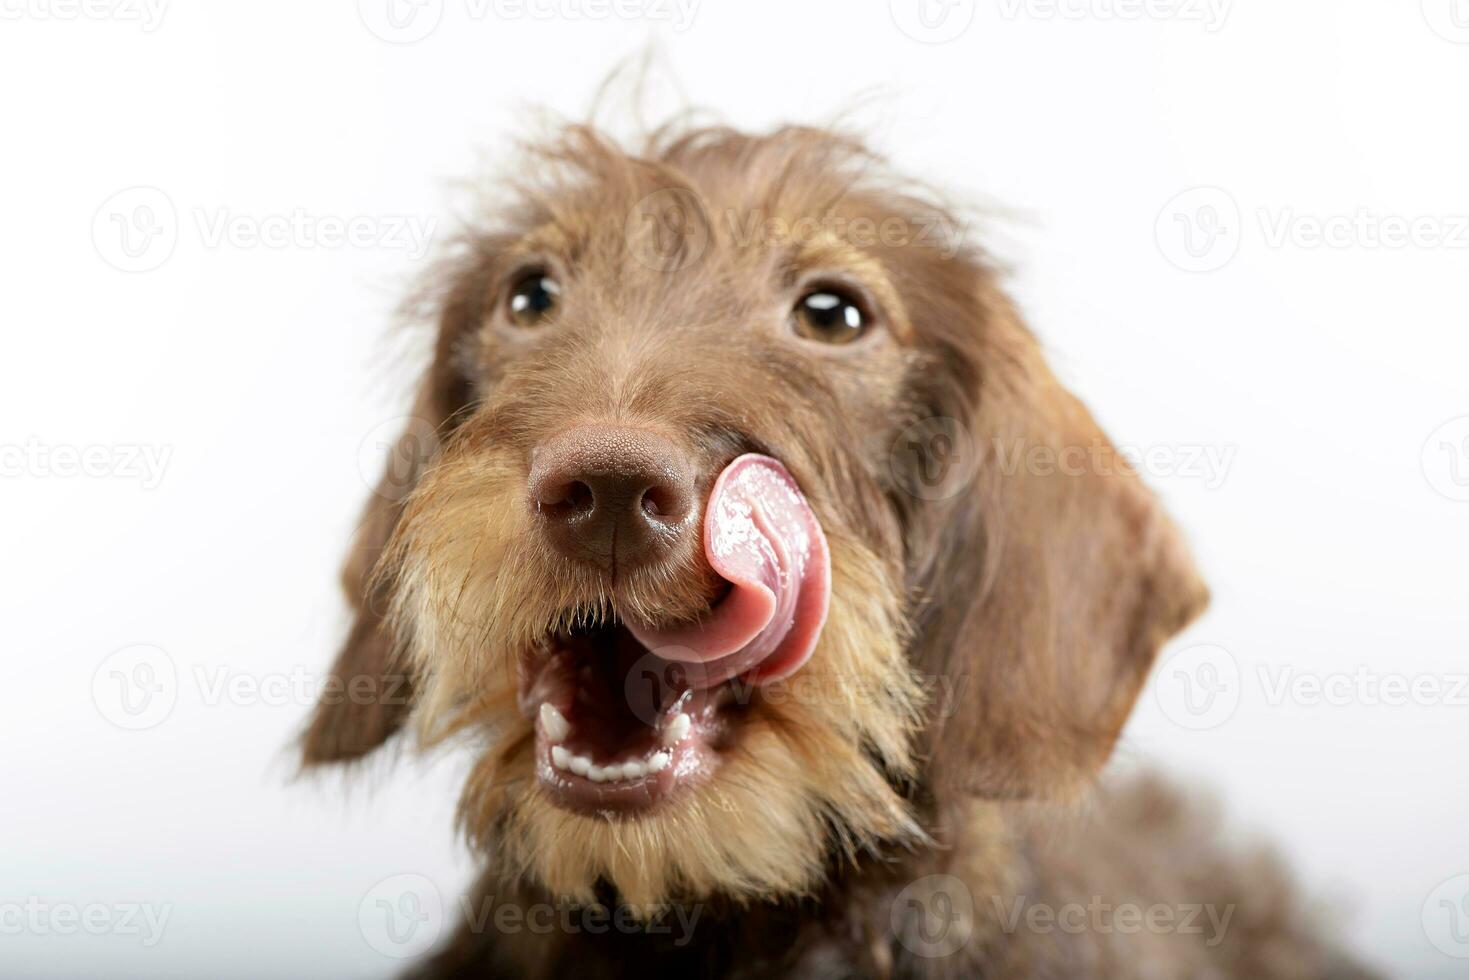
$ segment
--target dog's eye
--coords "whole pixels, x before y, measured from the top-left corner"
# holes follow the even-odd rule
[[[858,301],[847,293],[835,288],[823,287],[807,293],[797,303],[793,311],[793,326],[798,335],[826,343],[841,344],[852,342],[867,331],[869,318]]]
[[[555,310],[560,292],[560,286],[553,278],[542,273],[533,273],[522,278],[510,292],[507,303],[508,314],[512,323],[524,327],[538,326],[550,320]]]

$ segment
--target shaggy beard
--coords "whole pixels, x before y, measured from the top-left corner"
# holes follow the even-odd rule
[[[501,459],[467,455],[446,460],[427,475],[410,501],[378,573],[394,594],[390,623],[419,684],[414,724],[425,748],[460,733],[476,735],[484,747],[460,801],[460,823],[472,842],[493,857],[495,874],[509,886],[529,879],[559,898],[591,903],[598,879],[611,883],[626,904],[639,909],[720,895],[737,901],[814,893],[831,859],[925,839],[896,786],[913,776],[912,744],[923,705],[922,689],[903,655],[898,591],[875,553],[829,525],[833,586],[829,615],[814,656],[796,676],[752,691],[717,770],[706,784],[683,787],[654,812],[632,819],[578,815],[550,804],[539,790],[534,771],[534,727],[518,710],[518,662],[552,631],[630,613],[656,623],[692,619],[707,609],[721,584],[699,555],[687,555],[658,574],[630,575],[609,593],[601,576],[543,553],[521,498],[523,475]]]

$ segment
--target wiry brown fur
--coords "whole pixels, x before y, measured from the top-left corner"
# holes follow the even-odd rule
[[[375,499],[345,578],[359,620],[334,669],[343,677],[406,677],[419,740],[469,739],[481,749],[460,804],[464,829],[488,860],[479,893],[506,902],[618,902],[649,916],[670,903],[695,904],[709,915],[687,948],[650,936],[533,935],[466,929],[430,969],[437,975],[554,976],[572,964],[587,978],[678,971],[731,976],[1170,976],[1249,968],[1254,976],[1325,975],[1341,965],[1296,916],[1257,916],[1216,948],[1184,937],[1046,936],[1005,928],[989,903],[997,895],[1061,902],[1074,893],[1182,900],[1238,879],[1204,842],[1139,874],[1138,832],[1182,840],[1177,808],[1154,787],[1136,791],[1148,813],[1113,808],[1076,820],[1073,805],[1107,757],[1160,645],[1197,615],[1207,599],[1178,533],[1073,395],[1061,388],[977,251],[925,236],[960,224],[930,196],[889,177],[879,161],[854,141],[803,127],[755,137],[724,129],[664,130],[633,154],[580,126],[531,151],[507,203],[477,223],[425,294],[438,319],[438,347],[415,410],[442,438],[432,455],[415,460],[412,495]],[[686,541],[667,563],[614,577],[555,556],[534,532],[524,490],[530,451],[573,424],[609,422],[658,432],[695,459],[701,495],[730,458],[750,450],[777,456],[795,476],[832,543],[832,608],[815,655],[789,685],[756,690],[714,777],[638,819],[588,817],[552,807],[533,779],[533,729],[516,700],[516,665],[550,629],[630,613],[661,623],[696,618],[720,586],[697,546]],[[880,320],[879,332],[849,347],[826,348],[791,335],[785,312],[810,276],[859,290]],[[917,956],[903,888],[928,874],[952,875],[974,899],[963,947],[943,957]],[[409,720],[403,706],[323,704],[304,740],[308,764],[358,758]],[[496,319],[507,281],[529,261],[551,270],[566,288],[556,323],[519,334]],[[912,424],[936,418],[965,438],[973,476],[945,493],[917,492],[935,447],[904,442]],[[1078,474],[1006,466],[1006,451],[1101,446],[1101,462]],[[1297,954],[1264,959],[1238,948],[1239,931]],[[856,232],[860,222],[907,230],[902,241]],[[809,230],[793,237],[767,235],[769,218]]]

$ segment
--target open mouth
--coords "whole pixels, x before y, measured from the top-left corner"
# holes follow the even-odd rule
[[[722,471],[711,490],[703,521],[703,549],[712,569],[730,585],[726,595],[699,621],[667,627],[615,620],[603,626],[554,633],[521,659],[520,708],[535,725],[536,774],[541,787],[554,802],[576,812],[606,814],[644,811],[714,773],[756,686],[794,674],[810,657],[826,617],[830,590],[830,559],[821,527],[791,475],[773,458],[751,454],[739,457]]]
[[[622,623],[555,635],[523,664],[522,710],[536,722],[536,772],[540,784],[556,803],[585,814],[645,810],[669,796],[677,786],[694,785],[714,771],[742,700],[734,684],[726,683],[713,688],[695,688],[678,662],[663,660],[651,652]]]

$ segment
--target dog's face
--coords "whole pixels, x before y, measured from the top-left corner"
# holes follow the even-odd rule
[[[533,158],[555,173],[474,238],[442,275],[437,355],[416,410],[440,432],[440,447],[416,460],[412,494],[375,500],[346,578],[360,618],[336,668],[344,676],[408,673],[419,736],[473,735],[484,748],[461,803],[467,828],[505,876],[530,878],[558,895],[589,900],[600,879],[633,905],[718,894],[740,899],[812,892],[837,855],[921,840],[965,794],[1027,795],[1067,783],[1104,761],[1157,646],[1199,609],[1203,594],[1170,527],[1076,402],[1061,391],[973,253],[954,247],[952,218],[916,197],[879,188],[865,153],[822,133],[791,129],[763,138],[696,132],[633,158],[580,130]],[[409,714],[405,706],[322,706],[305,743],[308,762],[356,757],[389,736]],[[1036,467],[1033,447],[1086,449],[1083,466]]]

